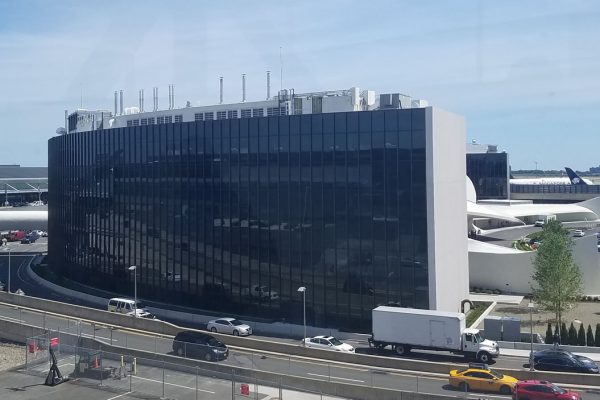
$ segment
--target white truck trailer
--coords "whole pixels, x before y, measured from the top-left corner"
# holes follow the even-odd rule
[[[483,363],[487,363],[499,355],[499,348],[496,342],[483,339],[478,329],[466,329],[465,315],[461,313],[384,306],[380,306],[372,310],[372,335],[369,339],[369,344],[381,349],[390,345],[398,355],[404,355],[412,349],[441,350],[463,355],[470,358],[474,358]]]

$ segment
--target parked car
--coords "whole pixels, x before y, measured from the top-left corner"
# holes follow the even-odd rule
[[[33,233],[39,237],[37,238],[42,237],[46,237],[47,235],[48,234],[44,231],[40,230],[34,230],[29,233],[31,234]]]
[[[163,273],[162,274],[163,278],[170,282],[180,282],[182,279],[181,274],[168,271]]]
[[[226,345],[222,343],[210,335],[201,332],[193,331],[182,331],[177,334],[173,342],[173,350],[179,357],[186,357],[201,358],[207,361],[215,361],[224,360],[228,357],[229,351]]]
[[[268,287],[259,285],[254,285],[249,288],[245,288],[241,291],[243,295],[262,300],[269,300],[267,299],[275,300],[279,298],[278,292],[271,291]]]
[[[581,400],[581,395],[577,392],[566,390],[548,381],[530,380],[523,381],[519,381],[515,387],[512,395],[513,399],[538,400],[550,399],[565,400]]]
[[[599,371],[598,365],[591,359],[583,356],[577,355],[567,351],[559,349],[547,349],[534,352],[533,363],[534,361],[534,368],[538,370],[581,373],[598,373]]]
[[[576,237],[581,237],[585,236],[585,232],[582,230],[578,229],[573,231],[573,236]]]
[[[545,221],[543,220],[536,220],[534,224],[535,227],[543,227],[545,225]]]
[[[466,392],[471,390],[476,391],[487,391],[498,392],[506,395],[511,394],[518,381],[516,378],[502,374],[489,368],[487,364],[471,363],[468,368],[461,370],[451,370],[449,374],[449,384],[461,391]]]
[[[306,338],[302,340],[302,341],[306,347],[344,352],[354,353],[355,351],[354,347],[346,343],[344,343],[332,336],[319,335],[312,338]]]
[[[248,325],[234,318],[225,317],[220,319],[212,320],[207,323],[207,330],[217,333],[224,333],[231,334],[235,336],[247,336],[252,334],[252,328]]]
[[[19,241],[26,237],[26,233],[23,231],[11,231],[6,237],[6,238],[8,242]]]

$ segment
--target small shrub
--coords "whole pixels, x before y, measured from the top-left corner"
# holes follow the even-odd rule
[[[587,346],[593,346],[595,345],[595,341],[591,326],[592,325],[588,325],[586,339]]]
[[[552,327],[550,322],[548,322],[547,327],[545,339],[545,343],[553,343],[553,336]]]
[[[571,345],[576,345],[578,344],[577,331],[574,326],[572,322],[571,321],[568,332],[568,344]]]
[[[596,325],[595,332],[595,336],[594,334],[595,340],[595,347],[600,347],[600,323],[597,323]]]
[[[586,336],[585,329],[583,326],[583,324],[580,324],[577,335],[577,344],[580,346],[586,346]]]
[[[568,344],[569,342],[569,333],[565,322],[562,322],[561,326],[560,337],[560,343],[563,344]]]

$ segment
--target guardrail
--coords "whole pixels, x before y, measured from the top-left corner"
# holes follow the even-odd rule
[[[260,352],[275,353],[317,359],[324,362],[328,361],[407,371],[446,374],[451,370],[458,368],[455,364],[370,355],[324,351],[316,349],[306,348],[299,345],[284,343],[246,337],[241,337],[210,333],[229,346],[247,349]],[[110,326],[133,329],[170,336],[174,336],[179,332],[187,329],[162,321],[150,320],[79,306],[26,296],[21,296],[0,292],[0,302],[10,303],[22,307],[37,309],[43,309],[48,312],[96,322]],[[523,380],[528,379],[549,380],[553,382],[581,386],[600,386],[600,375],[589,375],[494,368],[500,372]]]
[[[93,379],[105,386],[132,391],[131,374],[146,380],[161,384],[161,376],[152,376],[148,370],[153,367],[158,371],[162,370],[162,382],[163,398],[165,394],[165,385],[178,386],[174,383],[173,377],[169,374],[170,381],[165,381],[165,369],[191,375],[196,375],[196,393],[198,389],[198,376],[231,381],[232,385],[231,399],[235,398],[243,382],[258,386],[279,388],[280,399],[297,398],[294,394],[281,396],[284,390],[301,391],[307,399],[325,395],[334,396],[351,399],[378,400],[395,400],[448,399],[463,398],[462,392],[460,396],[413,392],[349,383],[295,376],[287,374],[262,371],[251,368],[232,366],[163,354],[157,354],[141,350],[127,349],[102,343],[95,339],[77,336],[76,329],[72,332],[44,332],[33,326],[12,321],[0,320],[0,333],[18,338],[20,332],[27,331],[38,333],[37,336],[27,339],[28,351],[34,352],[35,357],[31,356],[26,363],[27,372],[41,375],[47,370],[48,346],[51,336],[59,339],[55,352],[64,365],[74,365],[73,374],[77,375],[77,357],[87,353],[96,355],[101,370],[105,367],[112,367],[119,371],[117,381],[113,383],[114,372],[110,377],[99,374]],[[158,394],[154,389],[138,386],[134,391],[143,393],[151,389],[153,395]],[[63,374],[70,374],[70,370],[62,370]]]

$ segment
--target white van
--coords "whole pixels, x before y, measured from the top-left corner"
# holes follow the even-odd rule
[[[138,317],[147,318],[153,318],[152,314],[149,313],[145,308],[144,304],[139,301],[137,303],[137,308],[135,305],[135,301],[131,299],[121,298],[111,298],[108,303],[108,307],[107,308],[109,312],[115,312],[124,314],[129,315],[134,315],[134,312]]]

